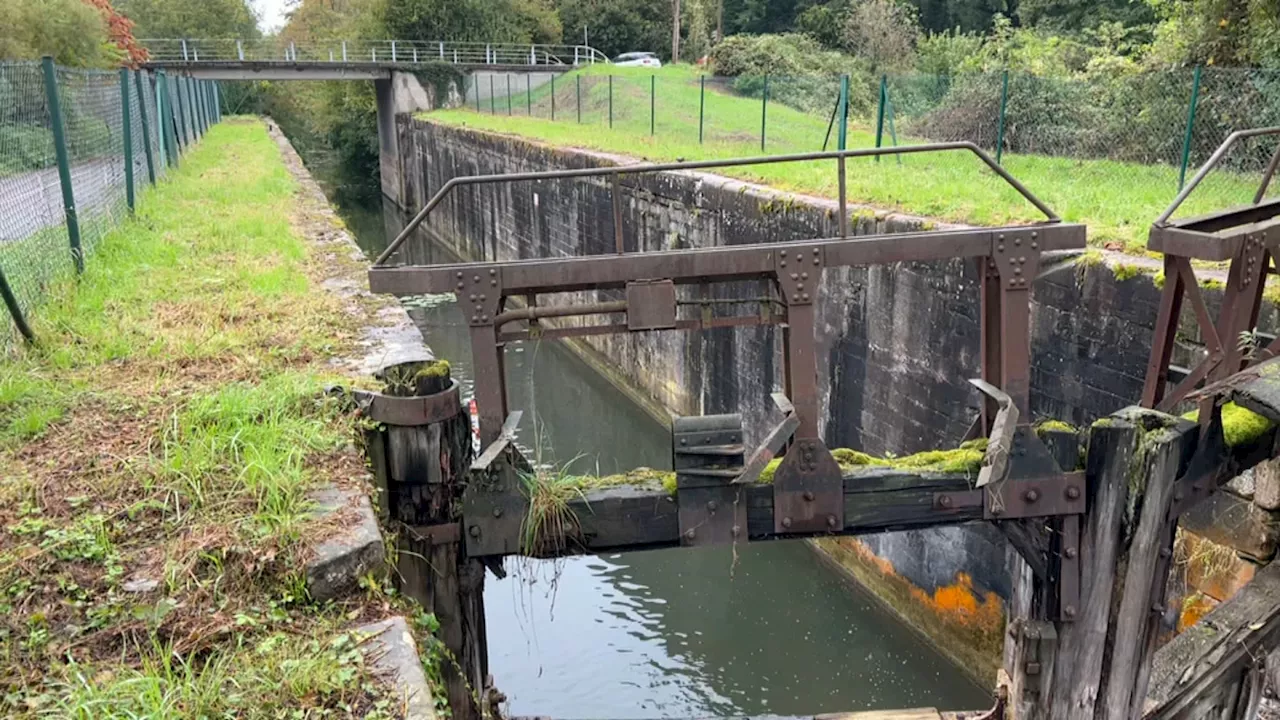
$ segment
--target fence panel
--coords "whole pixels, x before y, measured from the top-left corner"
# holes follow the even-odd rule
[[[55,283],[72,276],[75,268],[55,142],[55,118],[49,98],[42,64],[30,62],[0,62],[0,279],[0,351],[17,339],[17,318],[28,319]],[[103,237],[128,217],[124,101],[128,93],[129,129],[136,204],[141,203],[149,186],[148,147],[156,178],[164,177],[166,169],[161,148],[161,133],[165,124],[156,102],[158,83],[148,74],[52,67],[66,149],[66,164],[80,230],[80,259],[90,256]],[[186,113],[187,142],[193,141],[193,113]],[[179,94],[172,88],[168,100],[177,102]],[[170,115],[170,124],[183,121]]]

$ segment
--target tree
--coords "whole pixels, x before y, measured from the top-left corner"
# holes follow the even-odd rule
[[[386,37],[409,40],[437,40],[522,43],[559,43],[562,38],[562,28],[559,16],[549,0],[388,0],[383,14]]]
[[[1280,68],[1280,6],[1273,0],[1147,0],[1159,18],[1152,50],[1152,57],[1161,62],[1224,65],[1261,65]]]
[[[860,0],[851,9],[845,23],[843,38],[845,47],[852,53],[869,61],[873,70],[908,67],[914,57],[915,45],[920,33],[914,14],[913,9],[894,0]]]
[[[106,19],[98,9],[79,0],[0,0],[0,59],[36,59],[44,55],[51,55],[60,65],[82,67],[107,67],[118,65],[123,55],[109,37]]]
[[[627,51],[648,51],[664,54],[669,53],[671,40],[669,6],[665,0],[558,0],[559,15],[564,25],[566,37],[581,38],[583,27],[587,28],[589,44],[611,57]]]
[[[119,10],[135,23],[134,35],[141,38],[163,39],[182,38],[257,38],[260,34],[257,25],[257,19],[247,0],[116,0]]]
[[[1018,6],[1017,15],[1023,25],[1036,27],[1053,32],[1070,33],[1096,27],[1101,24],[1118,22],[1126,26],[1150,25],[1155,19],[1154,11],[1148,3],[1129,0],[1021,0]]]
[[[110,0],[83,0],[98,9],[105,23],[108,38],[124,55],[127,64],[133,67],[146,60],[146,51],[137,43],[133,33],[133,22],[112,7]]]
[[[672,29],[671,52],[671,63],[677,63],[680,59],[680,47],[681,31],[680,27],[681,15],[681,4],[680,0],[672,0]]]

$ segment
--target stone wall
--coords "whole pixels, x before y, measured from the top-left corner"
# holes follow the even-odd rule
[[[819,384],[823,401],[821,429],[829,446],[899,454],[955,445],[978,413],[979,395],[964,381],[979,374],[978,274],[971,262],[952,261],[828,269],[818,303]],[[1085,263],[1036,282],[1032,315],[1032,408],[1034,419],[1055,418],[1079,425],[1138,401],[1160,295],[1149,274],[1115,273],[1106,263]],[[720,176],[692,171],[623,178],[625,243],[628,252],[808,239],[839,234],[835,202],[792,195]],[[780,385],[779,336],[769,327],[692,333],[654,333],[590,338],[590,346],[616,370],[677,414],[743,412],[750,440],[758,439],[773,416],[769,394]],[[607,179],[496,184],[459,188],[438,207],[424,227],[431,240],[466,258],[503,260],[612,253],[615,240]],[[398,127],[408,209],[416,209],[452,177],[620,164],[633,161],[598,153],[553,148],[522,139],[401,117]],[[965,572],[979,589],[1008,595],[1007,545],[991,527],[967,526],[862,537],[866,546],[927,593],[953,584]],[[852,211],[857,234],[910,231],[937,225],[926,219],[862,208]],[[684,288],[682,298],[758,296],[764,291],[747,283],[720,291]],[[430,261],[430,253],[421,237],[408,252],[410,261]],[[1268,326],[1274,326],[1274,309],[1267,308]]]

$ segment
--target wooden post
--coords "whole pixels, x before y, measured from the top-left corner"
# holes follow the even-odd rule
[[[1091,430],[1086,466],[1089,513],[1084,516],[1080,542],[1081,604],[1073,622],[1045,623],[1036,616],[1013,619],[1010,654],[1011,705],[1018,720],[1118,720],[1140,715],[1146,692],[1156,638],[1164,613],[1164,588],[1168,576],[1175,523],[1169,516],[1175,482],[1198,432],[1194,424],[1149,410],[1129,408],[1096,424]]]
[[[441,664],[453,719],[470,720],[481,717],[480,699],[487,689],[487,664],[483,604],[484,568],[478,560],[466,558],[460,535],[461,495],[473,455],[470,417],[464,412],[446,362],[408,362],[383,370],[384,396],[381,406],[376,396],[368,406],[369,417],[380,423],[366,433],[368,455],[380,487],[380,510],[398,536],[397,571],[401,591],[419,601],[440,623],[439,637],[452,656]],[[418,404],[423,415],[433,421],[422,424],[395,424],[391,422],[407,405],[393,405],[395,398],[435,399]]]

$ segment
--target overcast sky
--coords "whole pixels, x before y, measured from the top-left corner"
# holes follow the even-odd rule
[[[259,27],[266,33],[271,33],[279,30],[285,22],[285,15],[287,8],[290,4],[290,0],[253,0],[253,4],[259,16]]]

